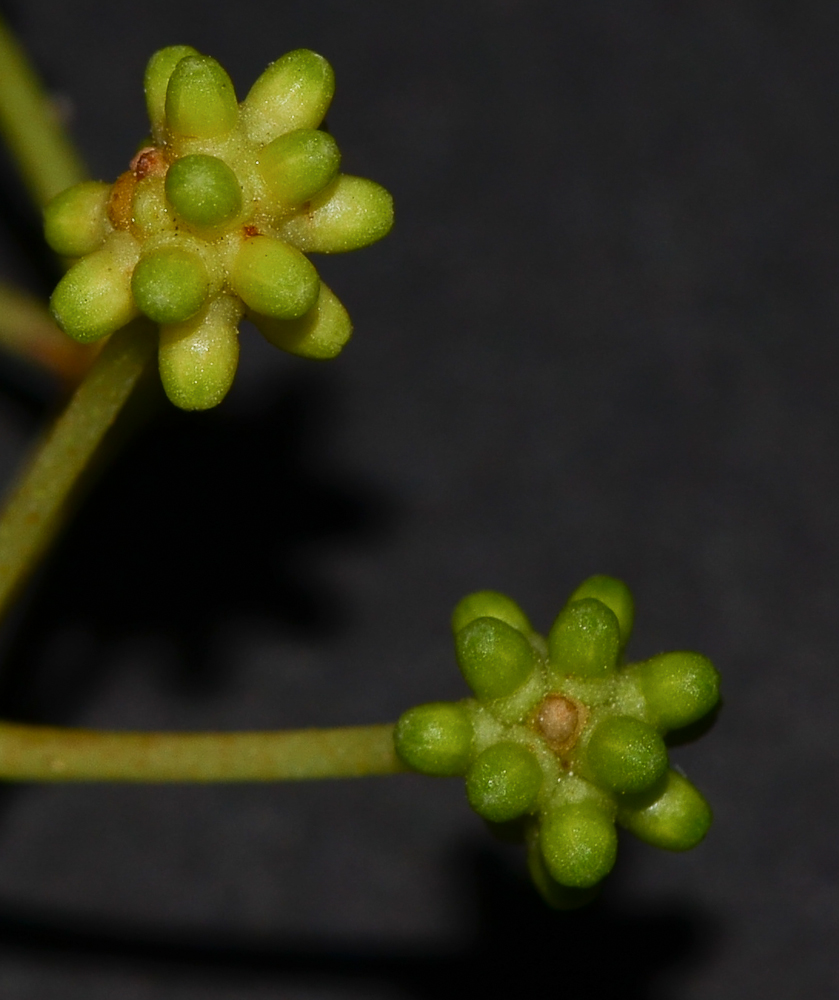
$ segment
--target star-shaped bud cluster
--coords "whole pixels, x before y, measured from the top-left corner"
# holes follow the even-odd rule
[[[290,52],[269,66],[239,105],[229,76],[217,62],[185,45],[159,50],[148,63],[144,84],[152,136],[113,185],[94,181],[82,183],[59,194],[45,209],[46,240],[57,253],[76,260],[59,283],[50,301],[54,317],[65,332],[83,343],[99,341],[141,313],[160,325],[159,369],[167,395],[184,409],[204,409],[218,404],[230,387],[238,362],[238,321],[246,315],[270,342],[294,354],[321,359],[336,356],[351,335],[351,324],[345,308],[320,278],[306,254],[343,252],[365,246],[385,236],[393,222],[392,200],[386,190],[372,181],[340,173],[340,153],[332,135],[319,129],[334,92],[334,75],[326,59],[306,49]]]
[[[429,775],[465,775],[469,804],[503,837],[526,841],[531,875],[549,904],[565,909],[587,902],[615,862],[618,824],[648,843],[673,851],[687,850],[700,842],[710,826],[711,810],[702,795],[680,772],[670,767],[664,734],[690,726],[709,714],[719,701],[719,675],[707,657],[692,652],[666,652],[645,661],[625,665],[622,655],[633,625],[633,597],[621,580],[595,575],[574,591],[545,638],[535,632],[520,606],[502,594],[486,591],[467,596],[456,607],[452,618],[458,664],[475,697],[454,703],[444,702],[416,706],[402,715],[396,729],[396,752],[409,767]]]

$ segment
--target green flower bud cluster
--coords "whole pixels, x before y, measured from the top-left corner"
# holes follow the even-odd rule
[[[501,837],[526,842],[530,870],[537,887],[551,905],[567,909],[587,902],[615,862],[617,844],[616,823],[654,846],[676,851],[691,849],[702,840],[711,822],[711,810],[702,795],[669,761],[663,734],[696,723],[718,704],[720,677],[710,661],[699,653],[667,652],[642,662],[625,664],[622,656],[633,625],[634,609],[631,593],[622,581],[599,575],[585,581],[570,597],[545,638],[537,634],[519,606],[502,594],[486,590],[466,597],[455,608],[452,621],[458,664],[475,697],[454,703],[420,704],[401,715],[395,735],[397,753],[409,767],[429,775],[464,775],[469,803]]]
[[[322,281],[306,254],[343,252],[365,246],[385,236],[393,224],[392,198],[373,181],[340,173],[340,152],[331,135],[319,129],[335,89],[332,68],[322,57],[308,50],[292,51],[269,66],[239,105],[229,76],[217,62],[187,46],[173,46],[154,53],[145,72],[145,91],[152,136],[113,185],[87,181],[60,193],[44,210],[47,243],[59,254],[76,260],[57,286],[50,302],[54,318],[66,333],[84,344],[100,340],[142,313],[160,326],[159,370],[169,399],[184,409],[204,409],[217,405],[229,390],[238,363],[238,321],[246,315],[272,344],[292,353],[318,359],[335,357],[351,335],[351,324],[345,308]]]

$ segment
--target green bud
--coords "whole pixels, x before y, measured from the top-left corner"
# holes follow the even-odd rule
[[[383,187],[366,179],[343,174],[312,202],[309,209],[286,220],[282,226],[282,236],[304,252],[334,253],[354,250],[371,244],[388,234],[393,224],[393,199]]]
[[[154,136],[158,141],[162,140],[165,123],[165,110],[166,94],[169,81],[176,66],[185,56],[199,56],[198,52],[190,46],[176,45],[164,48],[154,53],[148,63],[145,71],[144,86],[148,113]]]
[[[232,286],[249,308],[263,315],[279,319],[294,319],[304,316],[316,303],[319,290],[319,280],[316,269],[302,253],[283,241],[262,235],[244,239],[231,267],[230,278]]]
[[[242,114],[249,137],[259,144],[267,144],[278,136],[296,129],[314,129],[320,125],[333,96],[335,85],[332,68],[324,58],[309,50],[300,49],[288,53],[270,65],[255,82],[242,105]]]
[[[489,617],[483,617],[474,620],[457,633],[455,640],[457,660],[464,677],[479,699],[496,699],[510,695],[522,686],[531,676],[536,666],[535,654],[529,641],[519,631],[500,619]]]
[[[596,886],[584,889],[570,887],[559,883],[549,874],[539,843],[538,837],[530,837],[527,855],[528,869],[535,886],[547,904],[555,910],[572,910],[587,904],[597,895],[598,890]]]
[[[719,675],[710,660],[701,654],[690,652],[671,652],[662,654],[634,666],[641,679],[642,688],[648,707],[656,725],[665,730],[680,728],[700,719],[715,706],[719,698]]]
[[[168,397],[176,406],[186,410],[203,410],[219,405],[233,383],[238,361],[238,324],[241,314],[241,306],[233,297],[223,296],[214,299],[196,316],[184,323],[162,326],[160,331],[159,364],[162,383]]]
[[[455,635],[477,618],[488,617],[500,619],[527,636],[532,632],[532,627],[527,617],[517,603],[505,595],[494,591],[486,590],[467,595],[458,602],[452,614],[452,628]]]
[[[592,802],[583,802],[559,807],[546,812],[541,825],[540,846],[548,873],[557,882],[564,886],[583,889],[592,887],[602,880],[612,868],[616,859],[617,839],[614,823],[604,811]]]
[[[489,747],[480,754],[466,775],[466,792],[471,806],[482,817],[496,823],[507,822],[530,811],[536,803],[543,779],[541,767],[533,753],[521,745],[510,742],[500,742]]]
[[[50,301],[50,307],[55,320],[65,333],[83,343],[90,343],[112,333],[129,322],[138,312],[131,291],[131,272],[138,256],[136,240],[126,234],[114,234],[103,248],[84,257],[70,268],[56,287]]]
[[[140,234],[143,239],[156,236],[166,231],[174,231],[174,225],[170,206],[165,196],[163,176],[146,176],[136,183],[132,199],[132,230]]]
[[[597,599],[586,598],[568,603],[555,621],[548,636],[550,671],[556,677],[571,675],[582,677],[604,677],[615,668],[620,648],[620,631],[618,621],[613,611]]]
[[[627,716],[612,716],[597,724],[585,748],[585,763],[599,785],[619,794],[640,792],[650,787],[665,774],[668,764],[667,750],[660,734],[646,723]]]
[[[153,321],[163,324],[183,323],[199,311],[208,294],[208,274],[202,258],[195,252],[175,246],[166,246],[144,254],[135,267],[131,282],[132,292],[138,308]]]
[[[165,105],[166,126],[173,135],[194,139],[205,139],[217,137],[231,131],[238,123],[239,110],[233,85],[228,75],[218,62],[210,57],[197,55],[187,55],[177,61],[170,78],[166,92]]]
[[[219,158],[203,154],[191,154],[176,160],[167,171],[165,183],[166,196],[175,209],[187,222],[197,226],[213,227],[229,221],[240,212],[242,205],[242,193],[237,177],[231,168]]]
[[[569,603],[586,598],[595,598],[613,611],[619,622],[621,647],[625,646],[631,635],[634,619],[634,601],[630,590],[623,581],[606,575],[595,575],[584,581],[574,592],[569,599]]]
[[[112,186],[102,182],[86,181],[69,188],[52,198],[44,210],[44,232],[47,243],[58,254],[69,257],[80,257],[90,253],[99,247],[104,240],[108,230],[106,209]]]
[[[280,136],[262,149],[259,155],[259,169],[272,200],[280,206],[290,208],[301,205],[323,190],[336,176],[340,163],[340,152],[333,138],[327,133],[311,129],[298,129]]]
[[[644,841],[654,846],[674,851],[683,851],[693,848],[704,838],[712,822],[712,814],[708,803],[693,784],[673,769],[667,773],[663,791],[651,802],[645,800],[640,803],[629,801],[619,805],[618,820],[622,826]]]
[[[445,702],[418,705],[406,711],[398,721],[394,735],[396,752],[409,767],[426,774],[441,776],[464,775],[471,761],[473,732],[468,712],[462,704]]]
[[[349,315],[337,297],[324,283],[320,282],[318,298],[314,306],[301,318],[290,320],[274,319],[256,314],[250,317],[254,324],[268,341],[278,348],[299,356],[320,360],[332,359],[339,353],[351,336],[352,326]]]

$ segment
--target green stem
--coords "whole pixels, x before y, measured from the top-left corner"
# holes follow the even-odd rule
[[[0,779],[37,782],[106,781],[149,783],[178,782],[253,782],[355,777],[393,774],[408,770],[395,755],[392,724],[326,729],[311,729],[274,732],[155,733],[99,731],[0,723]]]
[[[36,204],[43,206],[57,193],[85,179],[87,171],[71,140],[59,120],[54,107],[23,50],[0,17],[0,128],[15,159],[23,179]]]
[[[104,348],[25,470],[0,519],[0,619],[4,614],[11,600],[34,567],[61,525],[68,497],[154,354],[156,339],[147,321],[136,320],[115,334]]]

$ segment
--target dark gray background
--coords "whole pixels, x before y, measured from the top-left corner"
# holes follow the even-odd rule
[[[467,591],[488,586],[511,592],[545,630],[572,588],[593,571],[619,574],[633,586],[639,608],[633,656],[690,647],[711,655],[723,673],[725,709],[711,734],[674,755],[715,806],[716,826],[695,853],[670,856],[627,840],[603,900],[582,914],[551,914],[524,881],[520,853],[493,845],[465,804],[461,784],[410,776],[298,787],[7,789],[0,797],[0,993],[9,1000],[440,997],[499,991],[587,998],[826,997],[838,987],[839,851],[836,840],[839,553],[838,243],[839,7],[834,2],[436,2],[262,2],[6,0],[2,5],[65,108],[96,177],[121,173],[145,127],[140,83],[145,59],[158,46],[185,41],[222,60],[242,94],[267,62],[295,46],[313,47],[333,61],[339,86],[328,124],[343,150],[345,170],[382,181],[395,195],[398,225],[385,243],[321,267],[354,316],[357,335],[341,359],[324,367],[280,355],[246,331],[239,379],[227,403],[208,415],[163,414],[136,436],[94,491],[3,636],[0,712],[16,718],[109,727],[251,728],[389,721],[414,702],[462,695],[446,624],[453,603]],[[7,484],[57,397],[44,380],[6,362],[0,373],[0,473]],[[3,272],[45,292],[51,279],[32,215],[3,160]]]

